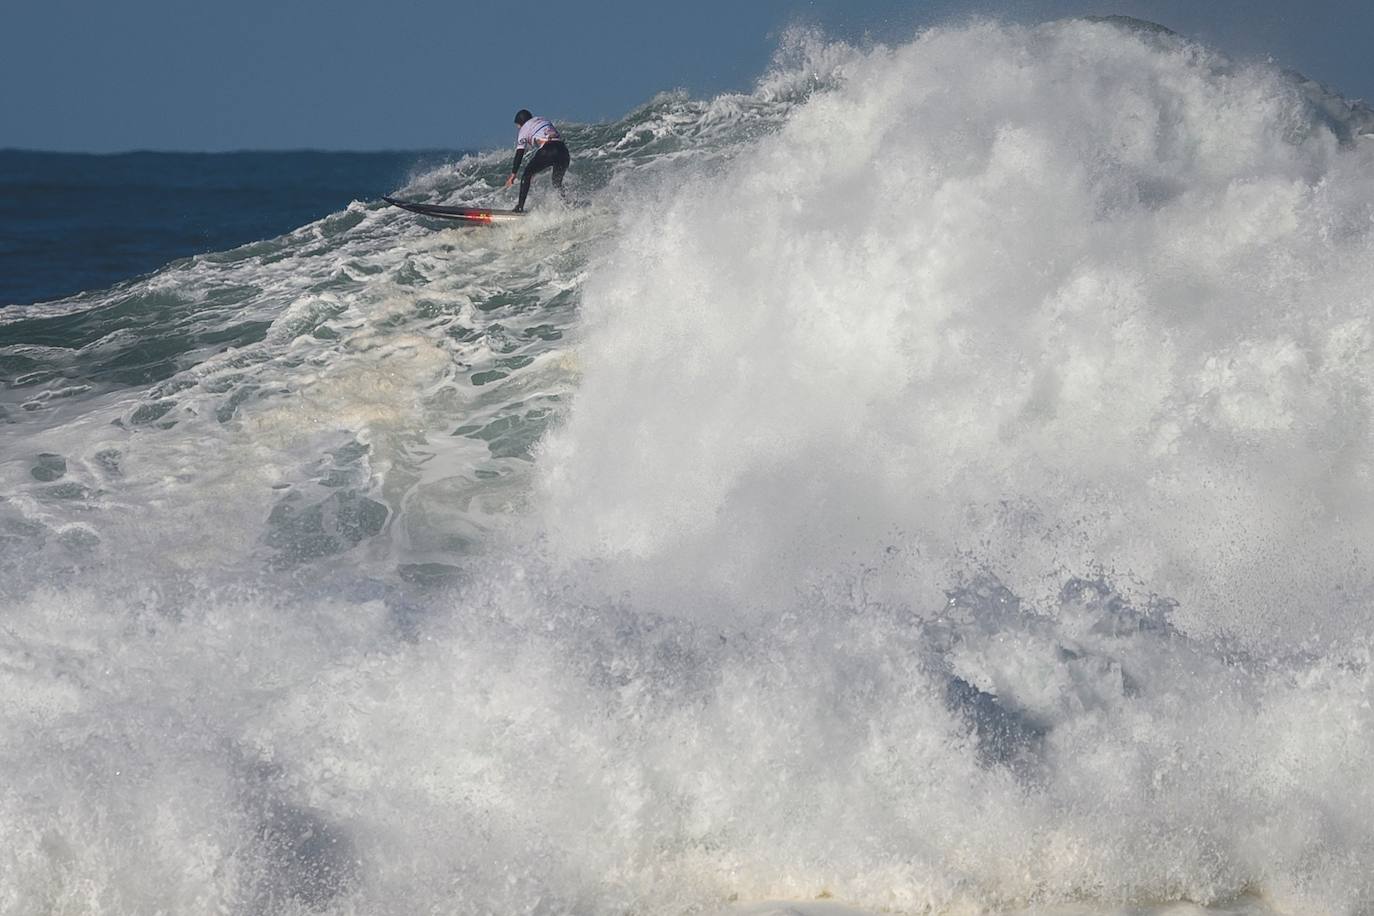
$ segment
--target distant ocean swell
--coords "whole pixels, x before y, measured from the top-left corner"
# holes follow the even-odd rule
[[[795,35],[753,92],[702,101],[665,94],[615,123],[570,127],[575,209],[540,196],[535,214],[512,230],[456,230],[368,201],[274,239],[177,262],[139,282],[0,314],[0,728],[0,913],[696,913],[785,899],[802,908],[931,913],[1374,912],[1371,674],[1374,194],[1369,112],[1294,76],[1231,61],[1166,33],[1110,21],[1021,28],[990,22],[926,31],[903,46],[860,49]],[[449,203],[496,200],[506,155],[490,152],[415,176],[400,194]]]

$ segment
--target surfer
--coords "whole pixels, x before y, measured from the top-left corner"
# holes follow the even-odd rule
[[[532,179],[540,172],[552,167],[552,179],[554,186],[566,200],[563,190],[563,177],[570,164],[570,154],[558,131],[548,119],[534,116],[525,108],[516,113],[514,122],[519,128],[512,170],[505,186],[510,187],[516,180],[520,165],[527,149],[532,145],[538,147],[525,169],[520,185],[519,200],[513,212],[523,212]]]

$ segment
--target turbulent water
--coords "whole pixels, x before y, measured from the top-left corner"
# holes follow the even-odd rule
[[[536,213],[514,228],[461,230],[367,201],[277,238],[175,262],[145,279],[0,315],[0,913],[657,914],[777,912],[780,899],[812,912],[1374,913],[1372,651],[1374,644],[1374,154],[1369,113],[1292,74],[1236,62],[1157,30],[1081,20],[1027,28],[983,23],[925,31],[903,46],[858,48],[798,36],[752,93],[700,100],[665,94],[615,123],[568,127],[577,207],[557,207],[541,180]],[[401,196],[448,203],[500,200],[504,149],[416,175]]]

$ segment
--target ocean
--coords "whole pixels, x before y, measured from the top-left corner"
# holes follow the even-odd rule
[[[574,156],[565,207],[542,176],[518,226],[469,228],[420,218],[378,198],[509,206],[507,149],[455,154],[68,157],[5,153],[0,369],[0,914],[1031,914],[1069,916],[1374,913],[1374,668],[1374,149],[1370,111],[1307,79],[1123,21],[1067,21],[1027,27],[982,20],[863,48],[793,32],[752,90],[704,99],[667,91],[611,123],[562,124]]]
[[[64,298],[85,291],[99,291],[193,255],[226,250],[279,235],[345,208],[353,199],[373,199],[405,183],[409,175],[461,157],[461,152],[428,151],[373,153],[292,152],[282,153],[246,152],[211,154],[140,152],[112,155],[89,155],[0,149],[0,307]]]

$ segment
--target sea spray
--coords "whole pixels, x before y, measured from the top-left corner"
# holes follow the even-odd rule
[[[369,202],[280,238],[172,265],[144,282],[5,317],[0,511],[0,912],[691,914],[773,897],[902,912],[1129,912],[1131,907],[1358,914],[1374,908],[1368,596],[1369,238],[1374,188],[1357,112],[1268,67],[1239,65],[1176,37],[1072,21],[1029,29],[986,23],[924,32],[905,46],[859,49],[807,40],[755,93],[701,101],[665,94],[616,124],[568,126],[584,210],[541,209],[514,231],[452,231]],[[406,193],[450,203],[491,200],[506,162],[492,152],[419,176]]]
[[[1368,479],[1370,218],[1369,145],[1342,150],[1335,134],[1312,124],[1308,101],[1288,78],[1268,68],[1239,66],[1184,41],[1125,33],[1113,25],[1077,23],[1022,31],[993,24],[929,32],[905,47],[876,49],[847,62],[841,87],[813,99],[731,169],[683,182],[665,206],[635,211],[606,267],[589,280],[584,299],[583,380],[565,428],[546,443],[541,467],[551,528],[569,556],[627,556],[626,575],[658,583],[677,600],[720,579],[743,591],[723,602],[736,614],[756,584],[771,605],[849,552],[869,555],[892,542],[921,551],[930,589],[908,597],[928,607],[969,563],[985,566],[1025,597],[1052,599],[1066,577],[1100,570],[1134,592],[1176,599],[1190,630],[1273,646],[1367,634],[1373,494]]]

